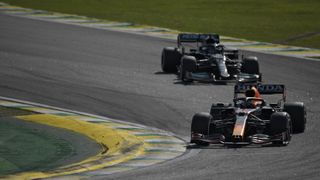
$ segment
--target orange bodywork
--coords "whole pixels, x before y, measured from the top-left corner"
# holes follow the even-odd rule
[[[245,128],[247,116],[239,116],[241,117],[237,117],[237,120],[234,127],[233,133],[233,137],[240,138],[242,138],[244,135]]]
[[[254,97],[257,98],[261,99],[261,96],[258,90],[256,89],[258,88],[253,87],[251,88],[255,93]],[[260,101],[256,100],[258,101],[253,101],[253,103],[254,107],[255,107],[261,103],[261,101]]]

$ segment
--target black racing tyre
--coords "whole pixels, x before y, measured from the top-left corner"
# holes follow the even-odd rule
[[[193,56],[183,56],[182,59],[182,65],[186,71],[192,72],[196,71],[196,58]]]
[[[162,54],[161,61],[161,65],[163,72],[172,73],[176,73],[177,71],[177,66],[181,65],[180,64],[180,60],[182,56],[182,55],[177,48],[169,47],[167,47],[163,49]]]
[[[212,116],[208,113],[198,113],[194,115],[192,119],[191,130],[192,133],[198,133],[204,135],[209,135],[210,131],[210,122],[212,118]],[[208,146],[209,144],[208,142],[200,141],[193,141],[192,139],[191,143],[194,143],[198,145],[204,146]]]
[[[281,145],[286,145],[290,142],[291,138],[292,129],[290,115],[286,112],[276,112],[272,114],[270,120],[270,127],[271,135],[275,135],[282,134],[282,140],[273,141],[272,143],[274,144]]]
[[[273,135],[281,133],[287,130],[288,120],[289,122],[290,116],[285,112],[276,112],[272,114],[270,120],[270,130]]]
[[[295,102],[293,103],[285,103],[284,105],[284,109],[283,111],[287,112],[290,116],[292,123],[293,134],[294,133],[302,133],[305,131],[306,121],[306,110],[303,102]]]
[[[259,64],[258,61],[257,57],[251,56],[247,57],[243,59],[242,67],[242,71],[243,73],[252,74],[260,74]]]
[[[186,74],[187,72],[183,66],[181,66],[180,73],[180,80],[181,78],[182,82],[187,83],[188,82],[192,82],[192,80],[187,78],[186,79]]]
[[[201,112],[203,113],[198,113],[193,116],[192,121],[191,128],[191,132],[196,133],[202,134],[205,135],[209,135],[209,132],[210,122],[212,118],[212,116],[208,113],[207,113]]]
[[[192,80],[191,79],[187,79],[186,77],[186,73],[189,72],[194,72],[196,69],[196,58],[192,56],[183,56],[181,62],[181,68],[180,77],[183,82],[192,82]]]

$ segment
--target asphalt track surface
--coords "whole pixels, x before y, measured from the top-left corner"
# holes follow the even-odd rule
[[[182,85],[173,74],[163,74],[160,70],[160,57],[162,48],[166,46],[174,46],[176,42],[151,37],[108,31],[21,18],[0,14],[0,89],[1,95],[100,115],[142,124],[170,131],[188,140],[192,115],[197,112],[208,111],[211,103],[219,101],[230,102],[233,95],[233,85],[198,84]],[[320,142],[319,138],[320,120],[319,103],[320,91],[320,62],[279,56],[245,52],[259,57],[264,82],[281,83],[286,83],[288,91],[287,96],[288,101],[304,101],[307,107],[307,128],[304,134],[294,135],[290,145],[286,147],[267,147],[223,148],[214,146],[209,148],[189,150],[186,155],[175,160],[141,169],[97,178],[98,179],[151,179],[155,180],[174,179],[318,179],[320,175]]]

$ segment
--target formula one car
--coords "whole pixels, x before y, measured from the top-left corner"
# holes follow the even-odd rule
[[[228,49],[221,45],[219,35],[215,34],[179,34],[177,41],[178,47],[165,47],[162,52],[161,65],[163,72],[172,73],[178,73],[179,78],[184,82],[190,82],[194,80],[209,82],[226,82],[230,81],[253,82],[261,81],[262,76],[259,70],[259,65],[256,57],[248,57],[239,59],[239,51],[236,49]],[[190,48],[190,44],[196,44],[196,47]],[[189,42],[188,46],[184,45]],[[189,52],[186,51],[188,47]]]
[[[240,84],[236,84],[234,90],[234,97],[233,104],[223,103],[214,103],[211,108],[210,113],[198,113],[193,116],[191,128],[191,142],[200,145],[218,144],[231,145],[267,144],[282,145],[287,145],[291,139],[292,133],[300,133],[304,132],[306,124],[306,110],[303,102],[286,103],[285,86],[278,84]],[[268,104],[265,100],[261,98],[260,94],[270,95],[273,94],[282,94],[282,98],[275,104]],[[245,94],[244,98],[237,95]]]

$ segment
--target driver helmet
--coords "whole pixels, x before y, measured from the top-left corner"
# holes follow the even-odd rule
[[[204,39],[200,48],[204,53],[214,53],[216,48],[216,43],[215,39],[214,39],[210,36],[209,36]]]
[[[252,97],[256,98],[261,99],[261,96],[257,88],[255,87],[251,87],[251,89],[249,89],[245,92],[245,96],[248,97]],[[254,108],[261,104],[261,101],[256,100],[258,101],[256,101],[254,100],[250,103],[253,103],[250,105],[254,107]]]
[[[203,45],[214,45],[216,43],[214,39],[215,38],[213,38],[210,36],[209,36],[205,38],[203,42]]]

